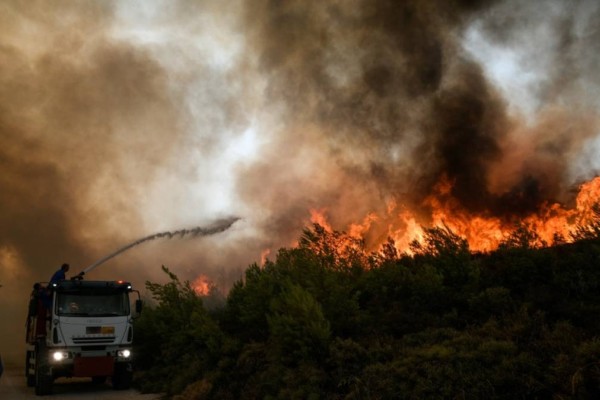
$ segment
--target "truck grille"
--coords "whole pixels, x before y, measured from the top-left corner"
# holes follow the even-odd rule
[[[101,337],[73,337],[73,342],[76,344],[109,344],[114,342],[116,338],[115,336],[105,336]]]

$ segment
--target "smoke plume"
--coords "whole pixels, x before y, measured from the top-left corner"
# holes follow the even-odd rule
[[[280,147],[292,149],[318,147],[319,159],[305,158],[304,163],[317,163],[305,201],[326,208],[335,223],[344,226],[366,213],[361,204],[371,210],[391,199],[427,214],[425,202],[442,178],[452,183],[451,196],[472,213],[510,218],[532,212],[546,201],[566,201],[574,183],[572,168],[598,131],[598,80],[590,67],[598,37],[597,22],[591,18],[579,19],[580,14],[598,15],[599,7],[591,2],[554,2],[547,12],[536,5],[525,6],[518,2],[432,2],[383,0],[344,2],[286,2],[282,5],[264,1],[250,10],[247,19],[254,29],[251,42],[259,55],[258,66],[270,79],[266,92],[273,103],[285,103],[285,120]],[[510,109],[511,93],[503,93],[480,60],[468,53],[464,41],[475,31],[489,42],[487,47],[514,48],[514,57],[523,57],[530,69],[517,73],[538,75],[531,89],[536,103],[531,122],[526,115]],[[246,176],[241,180],[249,198],[263,202],[273,191],[261,192],[253,182],[266,175],[262,165],[258,165],[249,184]],[[540,50],[540,44],[530,38],[533,30],[543,44],[546,67],[528,55]],[[280,159],[269,160],[270,164],[281,162],[279,170],[288,173],[289,153]],[[332,190],[317,195],[322,186]],[[280,190],[289,191],[289,187],[277,185]],[[250,21],[262,21],[258,27]],[[509,76],[517,82],[521,76]],[[593,176],[589,169],[586,178]]]

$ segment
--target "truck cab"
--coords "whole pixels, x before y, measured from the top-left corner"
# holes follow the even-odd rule
[[[131,283],[120,281],[99,281],[65,280],[45,285],[41,283],[35,284],[30,301],[26,335],[27,345],[25,370],[28,386],[34,386],[37,395],[51,394],[53,382],[58,377],[91,377],[94,382],[100,383],[110,377],[114,389],[129,389],[131,381],[132,373],[133,316],[130,297],[133,292],[138,293],[134,308],[136,313],[141,312],[141,302],[139,292],[133,290]]]

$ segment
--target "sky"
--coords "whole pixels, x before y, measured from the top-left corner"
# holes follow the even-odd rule
[[[95,269],[88,279],[126,279],[142,290],[146,280],[165,281],[160,265],[165,265],[185,280],[205,274],[224,290],[242,276],[244,268],[268,254],[273,259],[279,248],[294,245],[315,209],[327,214],[332,226],[341,230],[373,213],[385,215],[391,204],[412,210],[426,224],[429,210],[423,205],[442,178],[452,181],[452,197],[471,213],[507,218],[535,211],[544,201],[573,202],[573,187],[596,176],[600,168],[600,77],[596,68],[600,54],[600,4],[595,1],[409,1],[379,0],[282,1],[252,0],[209,1],[31,1],[5,0],[0,3],[0,285],[0,320],[24,322],[0,324],[1,354],[21,349],[26,305],[33,282],[47,280],[64,261],[70,263],[74,274],[128,243],[155,233],[207,226],[222,218],[241,218],[226,231],[210,236],[161,239],[136,246]],[[394,221],[383,218],[373,223],[370,240],[380,240]]]

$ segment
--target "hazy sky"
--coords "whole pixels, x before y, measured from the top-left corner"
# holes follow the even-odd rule
[[[269,249],[272,258],[279,247],[292,245],[309,222],[311,209],[324,210],[337,230],[374,212],[384,214],[390,203],[403,205],[428,221],[423,202],[443,176],[453,182],[452,196],[470,212],[500,217],[534,211],[543,201],[571,202],[573,186],[596,175],[600,167],[599,111],[600,4],[596,1],[411,1],[379,0],[288,1],[246,0],[213,1],[2,1],[0,5],[0,284],[1,319],[22,323],[0,326],[5,355],[21,343],[28,293],[34,280],[47,280],[62,262],[69,262],[74,273],[125,244],[153,233],[208,225],[217,218],[242,217],[230,230],[209,238],[153,241],[136,247],[94,270],[93,279],[129,278],[140,288],[147,279],[162,280],[161,263],[188,280],[204,273],[224,288],[240,277],[242,270]],[[370,236],[385,237],[390,220],[378,220]]]

